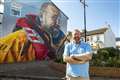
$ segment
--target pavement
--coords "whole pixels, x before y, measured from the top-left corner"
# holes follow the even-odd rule
[[[4,64],[0,64],[0,80],[63,80],[63,79],[65,75],[64,73],[60,72],[57,71],[50,68],[49,65],[49,61],[31,61],[33,62],[18,63]],[[90,76],[91,80],[120,80],[120,78],[110,78],[100,77]]]
[[[48,67],[48,62],[46,61],[40,61],[42,62],[38,61],[34,61],[32,62],[19,63],[9,64],[0,64],[0,77],[3,78],[1,77],[8,78],[21,78],[28,79],[32,80],[30,79],[35,80],[35,79],[38,80],[45,80],[43,79],[48,80],[60,80],[63,74],[61,73],[59,73],[55,71]]]

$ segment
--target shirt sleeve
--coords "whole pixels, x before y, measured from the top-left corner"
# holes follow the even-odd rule
[[[70,47],[69,43],[65,45],[63,56],[69,56],[70,54],[70,52],[69,45]]]
[[[86,52],[90,52],[91,54],[92,51],[92,47],[88,44],[86,44]]]

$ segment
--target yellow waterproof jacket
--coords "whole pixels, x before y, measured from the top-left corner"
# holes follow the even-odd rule
[[[0,38],[0,63],[6,63],[21,62],[30,61],[35,60],[35,51],[32,45],[31,43],[26,54],[22,55],[21,56],[22,49],[23,51],[23,45],[24,47],[26,40],[27,42],[26,32],[25,34],[24,30],[21,30],[11,33],[4,37]]]

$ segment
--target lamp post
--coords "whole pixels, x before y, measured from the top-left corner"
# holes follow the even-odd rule
[[[85,0],[81,0],[79,1],[83,4],[84,8],[84,31],[85,37],[84,35],[85,39],[85,43],[86,41],[86,5],[88,8],[88,4],[87,6]]]

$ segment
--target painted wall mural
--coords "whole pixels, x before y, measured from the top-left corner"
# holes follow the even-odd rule
[[[61,51],[63,50],[59,50],[64,44],[65,39],[66,41],[66,37],[62,30],[59,28],[62,27],[58,24],[59,22],[58,18],[60,14],[60,12],[53,3],[49,2],[46,2],[42,4],[39,15],[33,14],[30,13],[25,15],[24,17],[18,17],[20,18],[16,19],[16,23],[14,28],[12,31],[12,32],[5,36],[0,38],[0,63],[6,63],[21,62],[37,60],[48,60],[52,59],[54,60],[62,53]]]

